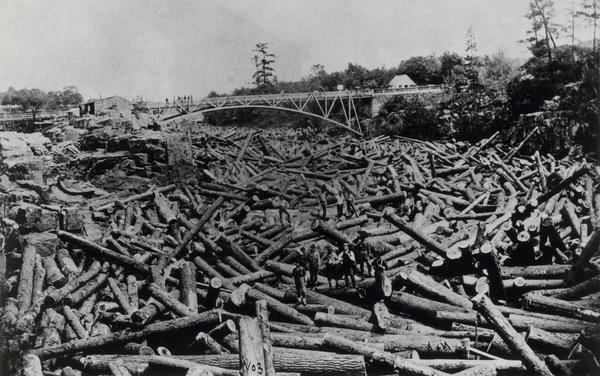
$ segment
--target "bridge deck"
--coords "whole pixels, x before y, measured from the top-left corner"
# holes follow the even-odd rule
[[[163,121],[169,121],[175,118],[192,114],[240,108],[264,108],[298,113],[328,121],[346,129],[362,137],[362,130],[355,101],[366,98],[371,99],[378,97],[391,97],[401,95],[443,93],[446,87],[442,85],[428,85],[394,89],[378,89],[335,91],[317,91],[305,93],[294,93],[264,94],[240,96],[231,96],[204,98],[194,104],[183,106],[176,102],[167,107],[155,107],[150,109],[160,112]],[[343,117],[336,115],[336,111],[341,113]]]
[[[445,90],[445,85],[428,85],[394,89],[376,89],[356,90],[334,91],[321,91],[297,93],[262,94],[239,96],[228,96],[204,98],[192,105],[196,108],[213,107],[220,107],[234,105],[240,105],[245,106],[253,104],[266,104],[272,106],[287,102],[299,101],[300,102],[311,100],[324,101],[330,101],[349,98],[358,99],[367,98],[430,93],[431,94],[440,93]],[[150,109],[162,109],[167,108],[166,106],[157,106]],[[174,106],[172,104],[169,108]]]

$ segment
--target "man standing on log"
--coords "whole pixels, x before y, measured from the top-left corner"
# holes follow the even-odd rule
[[[320,188],[315,188],[315,194],[318,202],[321,208],[321,217],[323,218],[327,218],[327,201],[326,194],[325,190],[319,189]]]
[[[381,258],[377,257],[373,263],[375,276],[375,284],[378,301],[379,300],[386,298],[386,277],[384,274],[386,268],[385,264]]]
[[[305,279],[306,277],[306,270],[302,264],[302,262],[298,260],[295,267],[292,272],[294,279],[298,301],[305,306],[306,302],[306,293],[305,295],[306,287]]]
[[[337,212],[337,218],[341,219],[344,213],[344,197],[340,191],[341,190],[337,190],[335,195]]]
[[[346,204],[346,214],[348,218],[354,217],[358,217],[359,215],[356,208],[355,204],[355,200],[353,194],[347,190],[345,190],[344,193],[344,200]]]
[[[365,265],[366,263],[368,274],[366,275],[371,276],[372,269],[370,260],[372,256],[369,244],[366,243],[365,240],[368,234],[367,232],[360,230],[358,233],[358,237],[354,244],[354,249],[356,262],[360,269],[361,275],[365,276]]]
[[[317,278],[319,270],[320,264],[320,255],[318,250],[315,244],[311,244],[308,257],[309,281],[309,287],[315,287],[317,283]]]
[[[339,259],[338,255],[334,251],[332,246],[328,244],[326,247],[325,266],[325,273],[327,277],[329,286],[332,289],[332,285],[331,281],[335,279],[335,287],[338,287],[339,264]]]
[[[357,269],[355,257],[354,253],[349,249],[349,243],[345,242],[343,245],[342,258],[342,263],[344,271],[344,275],[345,285],[347,288],[349,285],[349,279],[351,279],[352,284],[353,288],[356,288],[356,283],[354,274],[356,269]]]
[[[288,210],[289,208],[289,204],[287,200],[283,198],[279,198],[277,204],[281,226],[286,226],[287,222],[287,226],[291,226],[291,219],[290,214]],[[284,217],[287,217],[285,222]]]

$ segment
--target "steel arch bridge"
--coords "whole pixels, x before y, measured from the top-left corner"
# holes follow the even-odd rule
[[[173,104],[169,106],[150,108],[159,114],[159,118],[163,124],[177,118],[188,117],[196,114],[235,109],[254,108],[276,110],[300,114],[328,122],[345,129],[357,135],[362,137],[363,131],[356,107],[355,100],[372,100],[378,97],[390,97],[400,95],[427,94],[442,93],[446,88],[442,85],[429,85],[395,89],[330,91],[302,93],[289,93],[237,96],[231,96],[204,98],[192,105]],[[333,118],[334,108],[339,109],[343,117],[342,122]]]

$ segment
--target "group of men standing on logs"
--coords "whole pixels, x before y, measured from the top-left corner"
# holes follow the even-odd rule
[[[328,187],[325,183],[321,186],[313,189],[312,194],[317,201],[321,212],[317,215],[322,219],[326,219],[328,206],[327,193],[332,193],[335,199],[336,213],[336,217],[340,219],[345,216],[348,218],[360,216],[360,210],[356,205],[354,195],[347,189],[342,190],[336,187]],[[280,224],[283,226],[292,226],[289,209],[298,205],[298,200],[294,200],[290,203],[284,198],[280,197],[276,197],[272,202],[273,207],[278,210]]]
[[[357,239],[352,243],[344,242],[337,247],[337,251],[331,244],[325,245],[325,254],[323,258],[315,244],[311,244],[308,250],[304,247],[299,249],[300,256],[297,260],[293,273],[297,294],[300,302],[306,305],[306,287],[315,288],[317,284],[317,278],[320,270],[327,277],[330,289],[334,280],[335,287],[340,288],[338,281],[343,276],[345,283],[345,287],[349,287],[351,282],[353,288],[357,289],[355,275],[359,273],[365,279],[374,275],[377,290],[383,290],[385,265],[380,257],[374,258],[369,244],[365,241],[368,233],[359,230]]]

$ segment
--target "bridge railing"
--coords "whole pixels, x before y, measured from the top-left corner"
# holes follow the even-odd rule
[[[276,94],[261,94],[237,96],[224,96],[220,97],[204,98],[194,104],[194,106],[211,106],[218,107],[238,103],[243,105],[253,103],[262,103],[269,104],[274,101],[282,101],[284,102],[308,99],[312,97],[319,101],[329,100],[333,100],[337,98],[347,98],[351,96],[355,98],[364,98],[368,97],[400,94],[407,93],[405,94],[424,92],[422,93],[443,91],[447,85],[422,85],[418,86],[399,88],[366,89],[362,89],[335,91],[319,91],[299,93],[289,93],[285,92]]]

